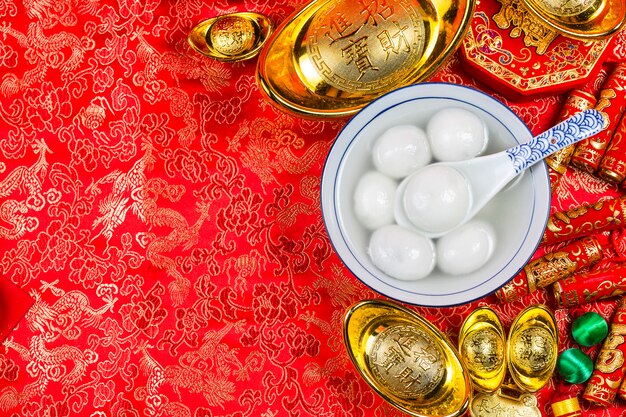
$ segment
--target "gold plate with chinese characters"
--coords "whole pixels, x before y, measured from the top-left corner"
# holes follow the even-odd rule
[[[377,300],[367,300],[358,303],[350,308],[346,314],[344,322],[344,340],[350,357],[356,368],[371,387],[393,406],[415,417],[435,416],[452,417],[461,415],[467,411],[472,391],[468,375],[456,351],[443,334],[425,319],[414,312],[396,303]]]
[[[616,33],[626,24],[626,0],[523,0],[529,11],[544,24],[562,35],[578,39],[589,40],[606,38]]]
[[[257,55],[274,28],[270,19],[264,15],[252,12],[239,12],[218,16],[201,22],[193,28],[188,35],[188,42],[191,47],[200,53],[216,60],[226,62],[231,62],[249,59]]]
[[[478,307],[466,318],[459,332],[459,352],[474,385],[481,392],[494,392],[500,387],[506,375],[506,336],[501,321],[493,310],[487,307]]]
[[[526,392],[535,392],[542,388],[552,377],[557,362],[558,336],[556,321],[551,311],[543,305],[532,305],[520,312],[511,325],[507,343],[508,366],[511,377],[519,388]]]
[[[262,49],[257,66],[257,79],[264,94],[281,109],[295,115],[316,118],[350,116],[375,98],[398,87],[424,80],[436,70],[459,45],[470,24],[475,0],[390,0],[370,2],[363,0],[314,0],[301,10],[286,19]]]

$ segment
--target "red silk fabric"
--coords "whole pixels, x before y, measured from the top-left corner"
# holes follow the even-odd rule
[[[284,1],[222,1],[84,0],[34,1],[0,0],[0,273],[8,287],[3,291],[0,322],[8,328],[0,355],[0,415],[37,417],[242,416],[363,416],[402,415],[373,392],[352,366],[342,343],[342,316],[351,303],[378,296],[354,278],[334,253],[321,217],[319,186],[325,157],[344,121],[311,121],[285,115],[263,99],[255,82],[255,60],[230,64],[213,61],[194,52],[186,43],[187,32],[202,19],[230,12],[250,10],[265,13],[277,24],[299,5]],[[565,96],[534,97],[514,103],[465,73],[456,55],[432,79],[476,87],[507,103],[536,134],[555,123]],[[556,308],[547,291],[539,291],[515,303],[499,305],[494,295],[468,305],[443,309],[414,308],[455,341],[463,319],[478,305],[492,304],[507,327],[523,306],[540,301]],[[580,170],[569,169],[553,193],[554,212],[622,194],[622,190]],[[610,318],[616,302],[612,299],[555,312],[562,329],[581,311],[593,309]],[[555,379],[538,394],[541,412],[550,416],[549,404],[555,397],[578,387],[563,386]],[[626,60],[626,35],[614,37],[606,66]],[[582,404],[587,416],[621,416],[626,403],[619,399],[608,411]],[[614,258],[623,254],[621,230],[615,230],[607,254]],[[564,331],[563,346],[571,342]]]

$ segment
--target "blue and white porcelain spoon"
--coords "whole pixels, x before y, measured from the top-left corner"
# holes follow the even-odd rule
[[[593,109],[582,111],[533,138],[527,142],[497,153],[467,160],[451,162],[440,162],[429,165],[411,174],[401,182],[396,193],[395,210],[395,219],[399,225],[415,229],[427,237],[435,238],[443,235],[469,221],[500,191],[514,178],[529,167],[561,149],[594,135],[603,130],[605,122],[602,113]],[[461,198],[458,219],[449,219],[437,225],[421,221],[420,212],[436,212],[437,208],[429,207],[429,198],[415,198],[416,192],[415,184],[423,179],[423,171],[434,167],[443,173],[447,171],[465,180],[467,184],[467,197]],[[456,191],[450,191],[451,198],[459,197],[454,195]],[[428,187],[432,188],[432,181]]]

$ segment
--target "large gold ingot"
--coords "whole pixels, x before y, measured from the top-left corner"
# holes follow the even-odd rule
[[[257,69],[257,78],[262,91],[273,103],[286,112],[305,117],[343,117],[352,115],[370,101],[395,88],[424,80],[439,68],[460,43],[468,28],[474,8],[474,0],[387,0],[383,1],[315,0],[285,20],[261,51]]]
[[[484,392],[494,392],[499,388],[504,380],[507,368],[506,363],[506,336],[501,321],[493,310],[487,307],[478,307],[464,321],[459,334],[459,352],[472,381],[478,390]]]
[[[455,349],[443,334],[421,316],[410,310],[395,303],[378,300],[367,300],[358,303],[349,309],[344,319],[344,339],[349,356],[359,372],[372,388],[393,406],[415,417],[435,416],[446,417],[460,416],[467,411],[472,390],[468,375]]]
[[[552,377],[557,362],[558,346],[558,336],[555,318],[549,309],[541,305],[533,305],[520,312],[512,324],[509,333],[507,344],[508,365],[510,374],[518,387],[527,392],[535,392],[542,388]]]

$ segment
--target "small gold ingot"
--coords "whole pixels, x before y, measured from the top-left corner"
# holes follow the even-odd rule
[[[206,56],[224,62],[231,62],[249,59],[257,55],[272,31],[273,26],[269,18],[261,14],[252,12],[243,12],[224,15],[205,20],[194,27],[188,35],[188,42],[193,49]]]
[[[396,88],[424,80],[436,71],[457,48],[467,31],[473,12],[475,0],[388,0],[384,2],[354,2],[350,0],[314,0],[301,10],[287,18],[274,34],[260,54],[257,70],[257,79],[263,93],[282,110],[300,116],[314,118],[350,116],[372,100]]]
[[[347,311],[344,322],[344,339],[349,356],[356,368],[368,384],[383,398],[397,408],[415,417],[438,416],[452,417],[461,415],[467,411],[472,390],[469,377],[456,351],[443,334],[424,318],[412,311],[395,303],[378,300],[366,300],[356,304]]]
[[[609,37],[621,29],[626,23],[626,0],[524,0],[525,4],[533,15],[560,34],[573,38],[585,40],[601,39]]]
[[[519,388],[527,392],[535,392],[542,388],[552,377],[557,361],[558,336],[555,318],[550,310],[542,305],[535,305],[527,308],[518,314],[511,326],[507,343],[508,366],[511,377]]]
[[[465,320],[460,330],[459,337],[459,352],[472,381],[477,389],[484,392],[493,392],[497,390],[504,380],[506,373],[506,336],[501,321],[495,312],[487,307],[479,307],[474,310]]]

